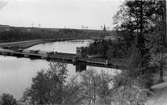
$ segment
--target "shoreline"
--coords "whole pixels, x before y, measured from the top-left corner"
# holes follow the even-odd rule
[[[8,49],[16,49],[14,50],[21,49],[25,49],[33,46],[36,45],[44,43],[47,43],[61,41],[66,41],[81,40],[86,40],[84,39],[38,39],[34,40],[29,40],[23,41],[9,42],[0,43],[0,47]]]

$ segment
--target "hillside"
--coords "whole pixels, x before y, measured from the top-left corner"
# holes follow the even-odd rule
[[[107,32],[100,30],[91,30],[73,29],[67,29],[51,28],[47,28],[29,27],[16,27],[5,25],[0,25],[0,42],[4,42],[19,41],[27,40],[42,39],[99,39],[103,38],[107,35],[115,35],[116,32],[112,31],[107,31]]]

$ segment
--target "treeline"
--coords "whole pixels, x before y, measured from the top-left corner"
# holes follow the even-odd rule
[[[8,29],[3,31],[4,30],[1,30],[0,35],[0,42],[4,42],[19,41],[29,40],[38,39],[63,39],[61,40],[66,39],[91,39],[97,37],[103,37],[103,31],[93,30],[85,30],[69,29],[51,29],[47,28],[49,29],[43,28],[30,28],[14,27],[9,27]]]
[[[164,68],[166,65],[165,57],[163,56],[166,52],[166,26],[166,0],[126,0],[121,6],[114,18],[115,25],[115,29],[123,39],[123,40],[118,43],[114,45],[112,42],[106,41],[95,42],[88,47],[86,51],[90,54],[100,54],[108,58],[108,56],[119,57],[123,54],[121,53],[127,54],[128,58],[126,60],[128,66],[127,71],[123,72],[118,78],[122,81],[116,89],[115,92],[119,95],[116,95],[117,101],[120,100],[117,104],[110,104],[113,105],[145,105],[137,102],[141,99],[135,99],[135,101],[131,103],[131,97],[126,97],[126,95],[132,95],[136,96],[141,97],[141,93],[135,95],[132,88],[137,88],[142,90],[151,91],[151,86],[157,83],[163,82]],[[160,79],[155,79],[153,75],[159,75]],[[124,31],[124,34],[119,33]],[[110,48],[107,46],[113,46]],[[127,57],[124,54],[123,57]],[[123,98],[126,101],[122,101]],[[148,94],[146,97],[150,96]]]
[[[129,53],[130,53],[128,44],[124,41],[114,40],[96,40],[87,47],[84,47],[82,48],[83,52],[82,50],[83,55],[98,55],[102,58],[110,60],[110,59],[115,58],[125,58],[129,57]]]

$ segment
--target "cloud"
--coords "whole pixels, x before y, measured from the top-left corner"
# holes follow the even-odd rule
[[[16,0],[14,1],[22,2],[49,2],[50,1],[63,2],[61,1],[65,2],[63,1],[68,2],[109,2],[120,1],[120,2],[125,0]],[[7,0],[9,1],[13,1],[14,0]]]
[[[23,2],[32,2],[41,1],[39,0],[16,0],[14,1]]]
[[[0,0],[0,9],[4,8],[7,4],[9,2],[6,0]]]

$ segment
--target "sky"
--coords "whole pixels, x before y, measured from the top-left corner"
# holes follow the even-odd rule
[[[57,28],[81,28],[81,26],[87,27],[90,29],[100,29],[101,26],[105,24],[105,25],[111,29],[112,29],[113,25],[113,23],[112,18],[119,8],[120,5],[122,4],[123,0],[0,0],[0,24],[16,26],[35,27]]]

